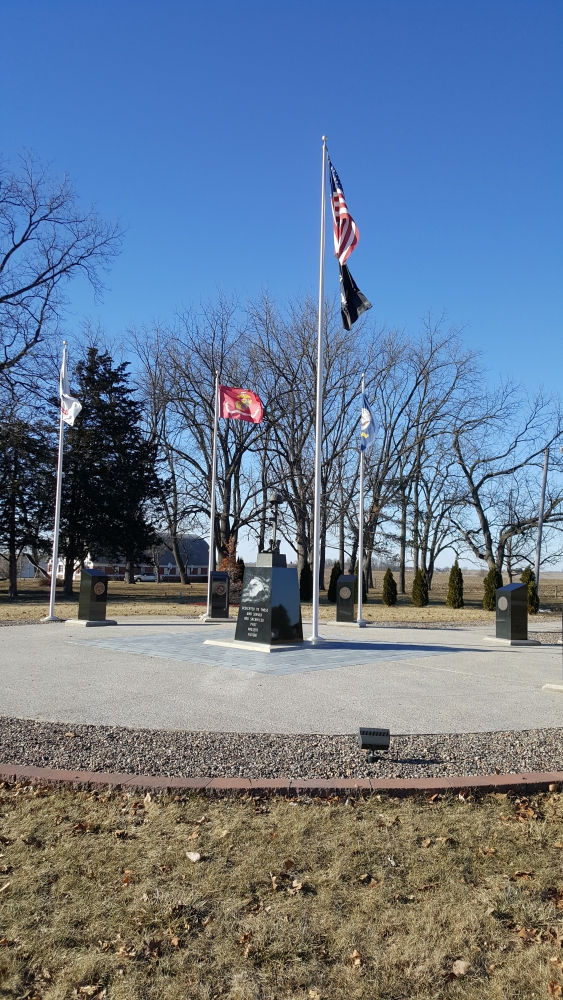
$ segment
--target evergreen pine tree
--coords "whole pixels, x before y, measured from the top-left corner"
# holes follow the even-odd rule
[[[382,596],[382,603],[387,606],[394,606],[397,602],[397,585],[392,572],[388,567],[383,579]]]
[[[503,585],[502,574],[495,568],[491,568],[484,579],[483,585],[484,585],[483,607],[485,610],[496,611],[496,590]]]
[[[82,408],[68,437],[65,451],[61,519],[61,552],[66,556],[65,595],[72,594],[73,564],[82,562],[87,554],[125,560],[129,579],[132,583],[134,565],[157,539],[148,518],[148,504],[156,494],[155,447],[144,438],[141,427],[142,405],[133,397],[126,362],[114,367],[111,355],[92,346],[77,367],[74,383]]]
[[[336,592],[337,581],[342,572],[339,560],[337,560],[332,567],[329,584],[327,595],[327,599],[329,603],[336,603],[336,598],[337,590]]]
[[[527,584],[527,598],[528,614],[538,614],[540,603],[535,581],[535,573],[530,567],[526,567],[520,578],[520,582]]]
[[[423,607],[429,604],[428,587],[426,577],[422,569],[419,568],[415,574],[412,590],[412,598],[413,604],[417,607]]]
[[[464,607],[463,592],[463,576],[456,557],[455,562],[451,569],[449,578],[448,591],[446,601],[446,605],[454,609],[459,609]]]
[[[303,566],[300,576],[300,597],[301,601],[307,603],[312,600],[313,592],[313,577],[310,565],[306,562]]]
[[[0,420],[0,545],[7,557],[9,585],[9,597],[16,598],[18,594],[17,558],[22,549],[29,547],[35,550],[49,551],[52,542],[48,535],[52,530],[55,489],[56,449],[56,439],[52,433],[52,428],[38,420],[28,423],[12,413],[2,414],[5,419]]]

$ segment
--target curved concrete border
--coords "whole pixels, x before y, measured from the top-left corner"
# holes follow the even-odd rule
[[[563,782],[563,771],[415,779],[266,779],[152,776],[72,770],[61,770],[41,767],[0,764],[0,781],[71,786],[75,788],[128,790],[197,792],[211,796],[222,796],[246,794],[259,796],[278,795],[294,798],[302,795],[323,797],[386,793],[399,797],[424,794],[513,792],[523,795],[544,791],[556,791]]]

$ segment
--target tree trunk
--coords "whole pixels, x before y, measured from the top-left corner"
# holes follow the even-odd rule
[[[510,537],[507,542],[506,551],[506,564],[507,572],[510,585],[513,581],[513,574],[512,551],[512,540]]]
[[[134,573],[134,566],[132,561],[130,557],[126,557],[125,576],[124,582],[131,584],[135,584]]]
[[[310,562],[309,557],[309,547],[307,535],[307,527],[306,514],[303,509],[296,520],[297,527],[296,542],[298,565],[298,572],[299,578],[305,563]]]
[[[414,572],[416,573],[419,568],[420,549],[419,548],[419,509],[418,505],[419,499],[419,481],[417,476],[414,482],[414,488],[413,492],[414,498],[413,523],[413,562]]]
[[[71,540],[68,547],[64,567],[63,596],[66,597],[73,597],[73,581],[75,558],[75,546],[72,540]],[[52,573],[57,574],[57,565],[52,566]]]
[[[319,573],[319,589],[324,592],[325,588],[325,573],[326,551],[326,534],[327,530],[326,519],[326,510],[321,512],[321,522],[320,526],[321,530],[320,558]]]
[[[17,560],[17,552],[15,546],[15,539],[10,536],[9,543],[9,594],[10,598],[18,598],[18,593]]]
[[[353,574],[355,571],[355,567],[357,559],[358,551],[358,541],[359,541],[357,533],[356,533],[353,539],[349,568],[349,573]]]
[[[16,527],[16,495],[13,488],[7,497],[8,519],[8,562],[9,594],[10,598],[18,598],[17,566]],[[17,474],[14,469],[14,483]]]
[[[400,544],[399,571],[399,589],[401,594],[406,594],[406,576],[405,572],[406,564],[406,544],[407,522],[407,499],[406,494],[403,490],[401,502]]]
[[[187,585],[189,581],[187,576],[185,564],[184,563],[180,551],[179,543],[177,534],[176,533],[171,537],[172,549],[179,572],[181,584]]]
[[[344,572],[345,558],[345,540],[344,517],[344,510],[342,505],[340,513],[339,534],[339,561],[342,573]]]

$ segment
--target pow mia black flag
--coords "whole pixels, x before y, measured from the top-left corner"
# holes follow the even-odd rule
[[[340,279],[341,311],[343,326],[346,330],[350,330],[352,325],[356,322],[360,315],[370,309],[372,305],[359,289],[352,276],[346,264],[340,266]]]

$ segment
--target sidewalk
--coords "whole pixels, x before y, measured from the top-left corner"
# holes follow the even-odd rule
[[[320,626],[327,646],[266,653],[204,645],[205,638],[233,639],[235,624],[209,625],[178,619],[121,619],[117,628],[83,630],[62,625],[18,626],[1,630],[0,715],[46,721],[194,731],[339,734],[355,732],[359,725],[379,724],[397,733],[485,732],[562,726],[563,695],[542,691],[542,684],[562,682],[562,646],[490,647],[482,640],[491,630],[484,627],[461,629],[370,628],[361,630]]]

